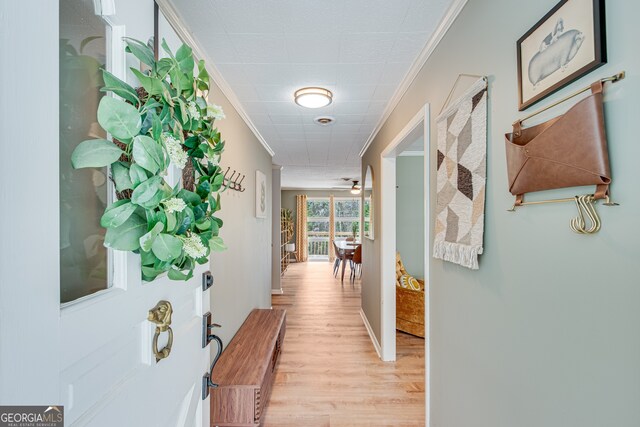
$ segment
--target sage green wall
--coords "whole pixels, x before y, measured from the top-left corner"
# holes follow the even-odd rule
[[[489,75],[485,245],[478,272],[430,258],[431,414],[432,427],[571,427],[600,426],[637,427],[640,423],[640,217],[637,167],[640,151],[636,124],[640,116],[640,57],[638,53],[640,2],[633,0],[612,0],[605,2],[609,63],[543,101],[540,107],[598,79],[626,69],[627,79],[605,88],[605,112],[613,179],[612,194],[622,205],[616,208],[598,207],[603,229],[595,235],[578,235],[569,230],[569,220],[577,211],[571,203],[526,207],[513,214],[506,211],[514,201],[508,190],[503,133],[509,130],[512,122],[526,113],[518,113],[515,41],[555,5],[558,0],[470,0],[418,75],[363,157],[363,171],[369,163],[380,177],[380,153],[425,103],[430,103],[432,112],[430,151],[436,153],[435,112],[439,111],[458,73]],[[363,276],[363,309],[379,338],[380,327],[380,276],[373,271]],[[364,242],[364,267],[380,263],[380,241]],[[432,216],[435,203],[435,155],[430,156],[430,199]],[[543,192],[538,198],[570,196],[583,190],[572,189]],[[380,181],[375,181],[374,199],[380,201]]]
[[[424,278],[424,250],[425,246],[424,239],[424,156],[399,156],[396,163],[396,251],[400,253],[404,264],[408,273],[420,279]]]
[[[215,332],[227,345],[253,308],[271,308],[272,244],[271,197],[267,197],[267,218],[255,218],[256,186],[256,169],[265,174],[267,183],[267,195],[271,195],[272,177],[272,158],[217,86],[213,85],[208,99],[223,107],[226,117],[218,126],[226,142],[221,164],[225,170],[228,166],[246,175],[242,185],[247,190],[241,193],[236,191],[225,191],[221,197],[222,209],[219,216],[225,222],[220,234],[229,248],[225,251],[212,255],[211,265],[215,283],[211,291],[211,310],[213,314],[213,320],[224,325]]]

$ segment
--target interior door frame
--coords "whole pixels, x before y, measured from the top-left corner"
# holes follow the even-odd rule
[[[424,257],[425,287],[425,414],[426,426],[430,426],[430,335],[429,313],[431,276],[429,261],[431,254],[431,248],[430,181],[430,166],[431,162],[430,147],[430,106],[427,102],[413,117],[382,152],[380,156],[381,170],[381,216],[380,244],[381,250],[381,281],[380,285],[381,295],[381,357],[383,361],[394,361],[396,357],[396,313],[395,290],[396,240],[396,157],[412,142],[407,140],[407,136],[419,126],[423,125],[424,151],[424,194],[423,199],[424,207],[424,233],[425,253]]]

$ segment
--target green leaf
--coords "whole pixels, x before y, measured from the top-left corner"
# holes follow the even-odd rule
[[[161,44],[162,47],[169,56],[170,58],[175,59],[174,55],[172,52],[165,39],[163,37]]]
[[[195,102],[198,107],[203,110],[206,110],[207,106],[207,102],[203,97],[199,96],[198,95],[195,99]]]
[[[214,222],[209,218],[205,218],[202,222],[196,223],[196,227],[200,230],[204,231],[209,229],[210,227],[211,229],[211,224]]]
[[[181,124],[187,123],[189,120],[186,108],[186,105],[184,101],[180,98],[177,99],[179,105],[179,109],[175,109],[175,111],[176,117]]]
[[[168,232],[172,232],[176,229],[177,221],[175,213],[168,213],[166,214],[167,222],[167,230]]]
[[[179,68],[185,73],[189,75],[193,75],[194,65],[194,61],[191,48],[185,44],[183,44],[176,53],[176,59],[178,63]]]
[[[163,149],[160,144],[150,137],[142,135],[139,135],[134,138],[132,152],[133,158],[137,164],[153,174],[157,173],[158,171],[162,169],[165,163],[165,154]]]
[[[104,96],[99,103],[97,115],[99,124],[114,137],[126,143],[139,133],[142,124],[140,116],[137,109],[131,105],[121,100],[116,99],[112,97]]]
[[[209,89],[209,75],[206,69],[204,60],[200,60],[198,63],[198,89],[202,91],[205,91]]]
[[[170,261],[181,255],[183,245],[181,240],[178,238],[169,234],[161,233],[154,239],[152,246],[152,251],[157,258],[163,261]]]
[[[206,198],[209,194],[211,191],[211,186],[208,181],[204,181],[199,185],[197,186],[196,191],[198,195],[202,198]]]
[[[127,45],[127,49],[137,58],[142,62],[150,67],[155,68],[155,56],[153,50],[146,44],[140,41],[130,38],[124,38]]]
[[[171,82],[178,92],[179,93],[181,93],[183,88],[182,84],[183,80],[182,78],[183,74],[180,69],[179,69],[174,68],[169,71],[169,75],[171,79]]]
[[[144,266],[153,266],[157,259],[153,253],[150,250],[148,251],[141,250],[140,252],[141,260],[141,264]]]
[[[189,228],[190,230],[191,225],[194,221],[194,217],[193,213],[190,208],[186,208],[180,213],[180,217],[181,221],[179,221],[180,225],[175,234],[184,234]]]
[[[222,186],[224,180],[224,176],[222,173],[218,173],[212,180],[211,189],[210,191],[215,192],[219,190]]]
[[[157,71],[158,77],[163,80],[166,76],[176,65],[173,59],[169,58],[162,58],[158,60]]]
[[[163,197],[163,192],[161,186],[163,179],[159,176],[155,176],[138,185],[132,193],[131,201],[136,204],[144,208],[149,209],[155,208],[159,204]]]
[[[103,78],[105,87],[100,90],[103,91],[111,91],[117,95],[131,102],[135,106],[139,105],[140,101],[134,88],[125,82],[121,80],[108,71],[103,69]]]
[[[74,150],[71,156],[71,161],[74,168],[99,167],[105,167],[117,161],[124,152],[112,142],[104,139],[94,139],[81,142]]]
[[[117,227],[107,229],[105,237],[104,245],[109,248],[126,251],[134,251],[140,248],[139,238],[147,232],[147,221],[135,214],[129,217],[123,224]]]
[[[199,221],[200,219],[204,218],[206,214],[207,204],[203,204],[196,206],[193,208],[194,216],[195,221]]]
[[[172,96],[171,89],[168,82],[164,81],[163,80],[162,89],[162,96],[165,102],[171,106],[172,107],[175,105]],[[164,105],[161,115],[161,119],[164,120],[164,119],[169,112],[170,110],[165,106]],[[166,114],[163,116],[162,112]]]
[[[152,135],[153,139],[157,141],[160,140],[162,133],[162,123],[160,119],[156,113],[152,111],[151,113],[152,115]]]
[[[152,249],[152,245],[158,235],[162,232],[164,228],[164,224],[158,221],[152,229],[140,238],[140,245],[142,250],[146,252],[150,251]]]
[[[129,168],[122,162],[116,162],[111,165],[111,172],[113,179],[115,183],[116,191],[120,192],[127,189],[133,189],[133,182],[131,181]]]
[[[209,246],[211,251],[221,252],[227,249],[227,247],[219,236],[213,236],[209,241]]]
[[[148,179],[147,173],[145,171],[142,167],[136,164],[132,164],[129,171],[130,178],[134,189],[140,184]]]
[[[149,282],[153,281],[156,277],[164,272],[165,271],[154,269],[156,268],[143,266],[141,267],[142,275],[142,279],[145,281]]]
[[[185,189],[181,189],[178,193],[177,196],[181,198],[189,205],[195,206],[201,203],[201,198],[196,193],[189,191]]]
[[[217,222],[212,220],[211,223],[211,229],[209,230],[212,234],[214,236],[218,236],[219,232],[219,227],[220,227]]]
[[[147,76],[142,73],[138,69],[131,67],[130,69],[137,78],[146,91],[152,96],[162,94],[163,90],[162,85],[162,81],[154,77]]]
[[[127,200],[119,200],[107,207],[100,221],[100,225],[105,228],[111,228],[120,226],[133,214],[137,207],[136,205],[132,204],[130,200],[126,199]]]
[[[185,139],[184,144],[186,147],[191,148],[195,148],[195,147],[199,140],[199,137],[195,135],[193,135]]]
[[[168,271],[168,275],[169,279],[174,280],[182,280],[186,281],[193,277],[193,271],[191,270],[186,274],[185,274],[178,270],[172,268]]]

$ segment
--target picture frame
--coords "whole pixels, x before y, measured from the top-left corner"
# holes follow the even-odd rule
[[[256,169],[256,189],[255,210],[255,214],[256,218],[267,218],[267,192],[266,177],[264,173]]]
[[[522,111],[607,62],[604,0],[562,0],[520,38],[516,43],[519,105],[519,111]]]

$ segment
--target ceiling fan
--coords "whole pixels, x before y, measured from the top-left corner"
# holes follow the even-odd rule
[[[333,189],[348,190],[352,191],[350,192],[355,195],[360,194],[361,190],[361,185],[359,184],[359,180],[355,180],[350,178],[344,178],[346,177],[340,178],[340,179],[346,183],[344,184],[339,186],[335,186],[331,188]],[[347,184],[352,181],[352,185]]]

